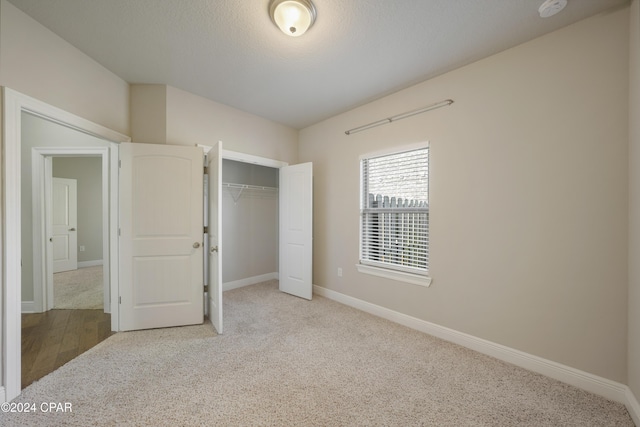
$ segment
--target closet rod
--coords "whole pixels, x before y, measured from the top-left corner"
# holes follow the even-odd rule
[[[258,186],[252,185],[240,184],[223,182],[222,185],[229,188],[243,189],[254,190],[277,191],[278,189],[275,187]]]
[[[358,127],[345,131],[345,134],[348,135],[382,125],[406,118],[429,111],[446,106],[450,105],[455,101],[448,99],[422,108],[400,114],[387,118],[380,120]]]

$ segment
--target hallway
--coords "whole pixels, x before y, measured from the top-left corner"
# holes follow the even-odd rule
[[[109,314],[99,310],[86,309],[82,310],[59,310],[55,309],[47,312],[22,314],[22,388],[50,373],[100,342],[112,335]]]

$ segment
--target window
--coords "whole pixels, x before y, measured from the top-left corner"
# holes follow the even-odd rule
[[[429,206],[428,201],[429,147],[424,147],[383,155],[365,157],[361,159],[361,233],[359,270],[365,272],[428,286],[430,279],[427,278],[429,265]]]

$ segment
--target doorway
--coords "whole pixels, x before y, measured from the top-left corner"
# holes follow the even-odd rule
[[[33,286],[22,289],[24,265],[23,254],[23,242],[33,247],[33,236],[31,227],[23,227],[23,223],[33,219],[31,214],[23,213],[22,201],[29,203],[42,203],[42,200],[32,197],[23,197],[22,191],[25,187],[31,191],[31,185],[24,185],[31,180],[31,171],[24,170],[21,160],[25,155],[26,147],[22,145],[23,121],[26,117],[39,118],[50,124],[56,125],[79,134],[88,135],[102,142],[102,149],[106,150],[109,190],[107,195],[109,202],[108,215],[109,219],[108,252],[110,257],[109,270],[111,293],[117,295],[117,276],[112,273],[117,270],[117,257],[114,256],[117,239],[117,199],[114,192],[117,187],[117,164],[109,160],[113,158],[117,159],[118,143],[131,140],[126,136],[7,88],[3,88],[3,143],[4,147],[2,167],[3,184],[3,245],[2,249],[4,294],[2,312],[3,357],[1,397],[3,401],[10,401],[19,395],[21,390],[21,313],[23,308],[34,311],[38,302],[42,308],[45,293],[39,292],[42,298],[36,302],[37,291]],[[111,328],[117,331],[117,305],[112,306]],[[31,271],[37,274],[44,274],[33,264],[31,260]],[[23,239],[24,230],[31,235],[31,239]],[[27,257],[32,258],[32,251],[27,251]],[[26,156],[30,159],[31,153],[27,151]]]
[[[23,306],[21,334],[21,382],[23,388],[61,366],[111,335],[109,266],[108,239],[109,234],[108,197],[108,173],[109,150],[106,142],[78,131],[23,112],[21,142],[23,154],[22,163],[23,176],[31,172],[31,190],[23,180],[22,192],[23,232],[22,239],[23,279],[22,286]],[[33,303],[24,302],[29,292],[33,297]],[[24,231],[30,228],[32,232],[31,237]],[[31,204],[25,203],[30,198]]]
[[[63,157],[53,156],[52,161],[52,182],[50,187],[48,183],[44,187],[51,190],[51,198],[45,197],[45,215],[47,226],[51,225],[49,243],[45,242],[48,257],[52,256],[53,272],[53,289],[47,289],[49,295],[53,294],[53,298],[47,298],[47,309],[98,309],[110,313],[110,298],[104,298],[109,295],[108,266],[108,253],[105,260],[103,246],[104,232],[108,230],[108,222],[104,221],[102,197],[102,157]],[[50,177],[46,175],[45,182]]]
[[[222,256],[222,282],[224,291],[279,278],[278,277],[279,233],[278,198],[278,169],[261,165],[223,158],[222,165],[222,245],[225,249]]]
[[[284,162],[226,150],[222,150],[221,155],[222,159],[255,165],[262,167],[264,176],[268,175],[270,167],[278,170],[277,180],[278,206],[277,211],[278,247],[277,254],[278,262],[277,275],[279,282],[279,290],[308,300],[312,299],[312,268],[313,204],[313,165],[309,163],[296,164],[291,166]]]
[[[47,135],[63,136],[65,143],[76,145],[69,147],[32,147],[30,166],[23,157],[22,169],[31,169],[30,189],[24,181],[22,187],[22,208],[23,214],[22,235],[22,286],[23,312],[43,312],[53,309],[55,304],[54,280],[56,243],[56,239],[65,240],[66,236],[57,237],[60,226],[55,223],[68,223],[68,218],[55,219],[53,210],[54,200],[53,175],[77,177],[75,185],[80,184],[79,214],[72,214],[74,224],[63,228],[71,236],[74,247],[69,250],[65,244],[58,244],[67,251],[73,251],[80,263],[74,262],[74,266],[91,267],[100,266],[102,307],[105,312],[111,312],[110,272],[111,258],[109,251],[109,148],[102,146],[103,141],[92,141],[86,134],[75,135],[76,141],[70,139],[68,133],[73,131],[40,119],[34,120],[25,115],[25,123],[22,141],[24,150],[35,144],[41,145],[44,140],[33,129],[43,128]],[[32,295],[32,304],[23,302],[29,299],[28,295]],[[30,190],[32,203],[27,203]],[[100,144],[97,146],[87,146],[87,144]],[[70,216],[65,211],[62,216]],[[85,305],[80,308],[90,308]],[[56,140],[52,137],[49,142]]]

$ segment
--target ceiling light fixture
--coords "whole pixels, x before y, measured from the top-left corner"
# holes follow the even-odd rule
[[[313,24],[316,18],[316,10],[311,0],[271,0],[269,7],[269,13],[272,20],[285,34],[295,37],[300,36],[306,32]]]
[[[546,18],[554,15],[558,13],[565,8],[567,4],[567,0],[547,0],[541,5],[539,9],[539,13],[542,18]]]

